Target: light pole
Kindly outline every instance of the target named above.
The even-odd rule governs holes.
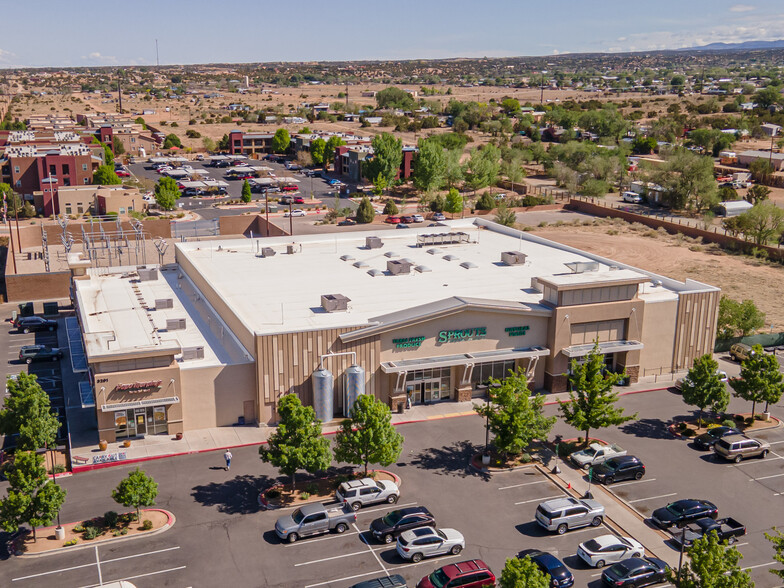
[[[53,451],[50,455],[50,459],[52,476],[52,480],[55,485],[57,485],[55,470],[54,457]],[[60,513],[58,508],[57,515],[57,524],[56,531],[59,539],[59,534],[63,533],[63,532],[60,520]],[[48,453],[50,450],[47,443],[45,443],[45,451]]]
[[[290,235],[294,236],[293,235],[293,227],[292,206],[292,202],[293,201],[289,200],[289,210],[290,230]]]
[[[591,490],[593,467],[590,467],[588,471],[588,488],[586,492],[583,497],[584,498],[588,499],[592,499],[593,497]]]
[[[681,531],[680,551],[679,558],[678,570],[677,575],[678,582],[680,585],[682,567],[684,551],[685,547],[685,537],[686,527],[684,526]]]

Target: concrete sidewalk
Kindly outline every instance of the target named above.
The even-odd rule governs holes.
[[[85,419],[88,430],[72,432],[71,462],[74,473],[126,463],[160,458],[265,443],[275,427],[251,425],[223,427],[186,431],[180,440],[168,435],[152,435],[139,439],[132,439],[128,448],[123,447],[121,442],[109,444],[106,451],[100,451],[98,447],[97,431],[94,424]],[[396,425],[415,422],[474,415],[473,405],[487,402],[482,397],[468,402],[445,401],[428,405],[415,405],[401,413],[392,413],[392,423]],[[643,382],[618,389],[621,394],[646,392],[666,388],[666,383]],[[340,418],[322,426],[324,434],[334,434],[340,427]],[[551,405],[568,398],[568,393],[547,394],[546,404]]]

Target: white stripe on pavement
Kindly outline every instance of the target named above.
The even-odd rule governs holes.
[[[549,499],[559,498],[563,496],[563,494],[559,494],[559,495],[543,497],[538,498],[519,502],[515,502],[514,505],[518,505],[525,504],[533,502],[551,500]]]
[[[668,494],[649,497],[634,500],[626,501],[630,504],[633,504],[639,502],[645,501],[674,496],[678,494],[676,493],[670,493]]]
[[[516,488],[526,486],[539,484],[551,482],[549,480],[545,479],[543,480],[542,480],[531,482],[524,483],[508,486],[503,487],[499,487],[498,490],[503,490]]]
[[[177,567],[161,570],[132,576],[123,578],[116,580],[117,582],[122,581],[127,581],[131,580],[170,572],[185,569],[186,567],[185,565]],[[82,587],[83,588],[98,588],[101,586],[105,586],[105,583],[100,585],[93,585]]]
[[[770,566],[777,565],[778,562],[774,561],[768,563],[755,565],[742,568],[743,571]]]
[[[752,465],[764,463],[759,461],[746,461],[736,464],[729,464],[724,467],[739,467],[747,465]],[[766,461],[770,461],[780,459],[784,459],[784,456],[779,456],[775,453],[771,452],[776,457],[770,457],[766,458]]]
[[[344,532],[346,533],[336,535],[332,535],[316,539],[309,539],[306,541],[298,541],[294,543],[286,543],[283,548],[288,548],[303,545],[308,545],[317,542],[328,540],[338,539],[346,536],[358,534],[360,532]]]
[[[388,511],[391,508],[397,509],[415,505],[419,504],[416,502],[409,502],[411,503],[397,504],[390,504],[386,506],[367,510],[363,509],[356,511],[357,515],[366,514],[386,510]]]
[[[784,476],[784,472],[780,474],[770,475],[761,477],[751,478],[749,480],[750,482],[753,481],[765,480],[768,479],[780,477]]]
[[[53,574],[58,574],[62,572],[70,571],[83,568],[92,567],[96,565],[93,561],[91,563],[74,566],[67,568],[60,569],[44,572],[16,578],[12,578],[12,582],[24,580],[39,577],[45,576]]]
[[[648,478],[650,479],[636,480],[627,482],[617,483],[609,485],[608,489],[612,490],[612,489],[632,484],[638,484],[647,482],[651,482],[656,480],[656,478]]]
[[[360,551],[348,553],[335,556],[328,557],[315,560],[294,564],[294,567],[299,567],[309,565],[316,563],[320,563],[333,560],[341,559],[358,555],[363,555],[369,553],[365,550]],[[382,547],[376,548],[377,550],[384,549],[388,549],[389,546]]]
[[[383,570],[385,574],[389,577],[390,575],[386,568],[384,564],[379,557],[375,549],[373,549],[367,541],[364,536],[360,535],[360,537],[363,542],[368,548],[370,552],[374,557]],[[355,523],[352,525],[358,530]]]

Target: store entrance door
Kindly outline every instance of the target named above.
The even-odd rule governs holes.
[[[146,420],[146,409],[142,408],[137,408],[134,412],[134,418],[136,425],[136,434],[141,436],[146,435],[147,431]]]
[[[440,400],[440,395],[441,379],[429,379],[427,380],[422,380],[409,382],[406,387],[407,393],[409,395],[412,404],[428,404],[434,401]]]

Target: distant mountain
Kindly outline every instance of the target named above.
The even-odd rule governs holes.
[[[678,51],[693,51],[697,50],[708,51],[748,50],[767,49],[775,49],[784,48],[784,40],[776,40],[774,41],[749,41],[741,43],[724,43],[720,42],[696,47],[691,47],[678,49]]]

